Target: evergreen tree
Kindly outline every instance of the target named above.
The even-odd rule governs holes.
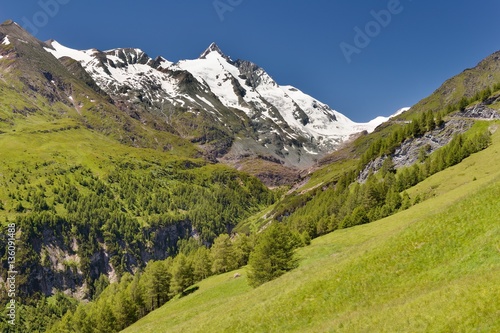
[[[391,213],[396,211],[401,207],[402,201],[401,195],[396,191],[392,188],[388,191],[386,198],[386,204],[388,208]]]
[[[443,118],[441,114],[441,112],[438,112],[436,116],[435,124],[435,128],[440,128],[444,125],[444,121]]]
[[[180,254],[176,256],[173,262],[171,269],[171,276],[172,278],[170,290],[172,295],[180,294],[188,287],[193,284],[193,277],[192,270],[187,258],[184,254],[180,253]]]
[[[128,287],[133,281],[133,277],[128,273],[127,273],[122,277],[116,292],[112,297],[113,311],[115,315],[119,329],[123,329],[129,326],[139,319],[137,305],[133,301],[131,296]]]
[[[422,163],[427,159],[427,151],[426,147],[421,147],[419,151],[418,157],[418,161]]]
[[[395,173],[396,170],[393,161],[392,156],[388,155],[390,156],[386,156],[382,165],[379,172],[381,173],[381,177],[386,177],[384,176],[388,173]]]
[[[49,328],[46,332],[51,333],[51,332],[60,333],[86,332],[83,330],[78,330],[74,327],[74,323],[73,318],[75,318],[72,314],[71,312],[68,312],[61,320],[54,325]],[[7,332],[6,330],[4,331],[2,329],[2,332]]]
[[[469,104],[469,100],[464,96],[464,98],[463,96],[459,102],[459,107],[460,111],[464,111],[468,104]]]
[[[427,131],[431,131],[435,129],[436,125],[435,119],[434,118],[434,114],[429,110],[426,115],[426,123]]]
[[[147,265],[143,277],[145,280],[145,289],[146,303],[151,309],[155,309],[161,306],[168,300],[168,296],[170,289],[171,280],[171,276],[167,269],[165,261],[150,261]]]
[[[491,96],[492,92],[491,88],[489,86],[488,88],[482,91],[480,95],[480,100],[483,102]]]
[[[286,272],[291,270],[297,266],[297,261],[294,256],[294,251],[296,244],[291,232],[286,225],[279,223],[274,223],[265,230],[259,237],[254,251],[250,254],[248,279],[251,286],[256,287],[264,283],[280,276]]]
[[[81,304],[76,310],[72,318],[71,322],[75,332],[90,333],[94,333],[95,321],[96,319],[89,312],[90,306]],[[58,331],[54,329],[53,333],[58,333]]]
[[[236,261],[238,267],[247,265],[249,258],[250,254],[253,249],[252,239],[248,236],[244,234],[238,234],[233,244],[235,261]]]
[[[146,309],[144,284],[140,282],[143,275],[139,272],[134,275],[134,276],[132,281],[127,288],[127,292],[136,308],[138,318],[140,318],[146,314]]]
[[[405,210],[411,207],[411,199],[407,192],[406,191],[402,193],[402,201],[400,210]]]
[[[238,267],[237,262],[234,251],[232,242],[228,234],[222,234],[216,238],[213,245],[211,249],[212,265],[212,273],[218,274],[230,271]]]
[[[355,208],[351,215],[351,224],[349,227],[368,223],[370,220],[368,217],[366,210],[363,206],[360,206]]]
[[[200,281],[206,278],[211,275],[211,270],[212,264],[210,255],[210,251],[205,247],[200,247],[194,253],[191,258],[191,266],[193,270],[193,275],[194,281]]]
[[[110,305],[107,300],[99,302],[94,307],[95,324],[96,324],[95,328],[97,332],[105,332],[109,333],[118,332],[119,330],[117,326],[116,318],[112,310]]]
[[[137,312],[137,306],[132,300],[126,290],[121,290],[113,297],[114,307],[114,311],[117,322],[117,325],[120,330],[125,328],[131,325],[139,319]]]
[[[419,118],[416,118],[412,120],[410,131],[411,131],[411,135],[416,138],[416,137],[420,137],[424,132],[424,130],[421,125],[425,126],[425,124],[421,124],[421,122]]]
[[[94,287],[94,293],[93,298],[94,300],[98,298],[99,296],[105,289],[110,283],[108,278],[105,274],[101,274],[97,280],[95,280]]]

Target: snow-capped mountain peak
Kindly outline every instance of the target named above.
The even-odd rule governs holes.
[[[214,42],[212,42],[209,46],[199,57],[199,59],[205,59],[209,54],[214,52],[221,56],[227,60],[230,61],[230,57],[224,54],[217,44]]]
[[[388,118],[379,117],[368,123],[355,123],[342,114],[292,86],[281,86],[263,69],[251,62],[243,60],[234,61],[224,54],[216,43],[212,43],[197,59],[180,61],[174,64],[162,57],[151,59],[143,50],[130,48],[108,50],[104,52],[93,49],[82,51],[70,49],[52,40],[45,49],[57,58],[70,57],[80,62],[98,85],[114,99],[135,109],[139,108],[147,112],[156,114],[168,120],[171,116],[165,113],[166,109],[181,112],[201,112],[220,128],[229,128],[233,136],[243,141],[236,140],[229,151],[224,150],[223,154],[270,156],[286,165],[303,167],[310,166],[315,159],[329,153],[354,134],[364,131],[372,131]]]

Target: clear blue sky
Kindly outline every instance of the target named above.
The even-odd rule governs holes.
[[[67,46],[79,49],[97,48],[106,50],[117,47],[139,47],[152,57],[161,55],[171,61],[196,58],[214,40],[228,56],[253,61],[265,69],[279,84],[295,86],[357,121],[366,121],[378,115],[389,115],[402,106],[410,106],[431,93],[445,80],[467,68],[475,66],[480,60],[500,49],[500,1],[373,0],[369,1],[335,0],[286,1],[282,0],[143,0],[139,1],[81,0],[24,0],[0,2],[0,20],[12,19],[24,26],[29,21],[36,30],[36,37],[42,40],[55,39]],[[355,26],[365,33],[367,26],[371,35],[369,43],[361,37],[355,42]],[[377,23],[371,12],[385,10],[390,13],[390,21],[382,14],[383,24]],[[352,53],[349,64],[340,46]]]

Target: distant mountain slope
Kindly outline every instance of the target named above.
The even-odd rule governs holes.
[[[379,117],[367,123],[356,123],[327,105],[291,86],[280,86],[262,68],[251,62],[243,60],[232,61],[214,42],[196,59],[173,63],[160,56],[153,59],[140,49],[128,48],[101,51],[94,49],[81,51],[68,48],[53,40],[45,43],[39,41],[13,22],[5,22],[0,29],[1,44],[0,55],[1,66],[8,68],[13,80],[20,80],[28,86],[31,94],[40,93],[52,101],[56,100],[77,111],[72,117],[83,117],[89,126],[103,131],[135,146],[153,146],[168,149],[172,145],[159,139],[160,135],[168,137],[167,141],[190,141],[209,161],[225,163],[258,176],[270,186],[293,183],[298,177],[300,170],[309,167],[358,133],[372,131],[388,118]],[[96,114],[83,114],[94,103],[101,116],[96,118]],[[154,137],[150,137],[151,131],[157,131]],[[13,68],[19,70],[21,74],[14,73]],[[256,171],[266,169],[266,174]],[[107,122],[106,117],[115,120]]]
[[[234,61],[223,53],[214,42],[197,59],[180,61],[174,64],[161,57],[153,59],[139,49],[118,49],[106,51],[93,50],[79,51],[68,48],[52,40],[45,49],[60,59],[68,57],[78,60],[99,86],[130,113],[147,123],[147,114],[153,114],[155,126],[163,127],[170,125],[180,135],[204,146],[209,156],[236,164],[248,158],[260,156],[287,167],[309,167],[319,158],[335,149],[354,134],[364,131],[371,132],[387,118],[380,117],[366,124],[356,123],[310,96],[291,86],[280,86],[261,68],[249,61],[239,60]],[[186,129],[186,123],[192,123],[189,128],[207,127],[207,121],[211,127],[207,131],[219,133],[208,137],[202,133]],[[190,113],[196,117],[187,117],[185,113]]]
[[[492,86],[500,82],[500,51],[497,51],[479,62],[475,67],[469,68],[447,80],[429,96],[423,99],[413,106],[410,111],[404,115],[410,117],[415,113],[424,112],[429,110],[435,112],[443,109],[450,105],[458,104],[462,98],[472,98],[479,92]]]
[[[190,156],[202,155],[191,143],[166,130],[158,130],[153,127],[146,128],[141,122],[119,109],[113,100],[95,84],[93,80],[83,69],[80,64],[69,58],[58,60],[44,49],[46,45],[35,38],[14,22],[7,22],[0,25],[0,71],[1,75],[0,130],[10,132],[14,127],[24,125],[28,127],[33,126],[37,123],[49,126],[58,120],[73,120],[81,126],[98,131],[125,144],[136,147],[146,147],[164,150],[172,150],[181,146],[191,151]]]

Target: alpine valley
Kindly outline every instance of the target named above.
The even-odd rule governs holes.
[[[52,40],[41,42],[11,20],[0,25],[0,244],[1,332],[251,332],[472,331],[491,332],[499,330],[500,242],[499,195],[500,171],[495,167],[500,160],[500,52],[446,81],[440,88],[411,108],[402,108],[389,117],[379,117],[367,123],[357,123],[295,87],[279,85],[263,68],[247,60],[232,60],[213,42],[197,59],[172,62],[162,57],[150,58],[142,49],[76,50]]]

